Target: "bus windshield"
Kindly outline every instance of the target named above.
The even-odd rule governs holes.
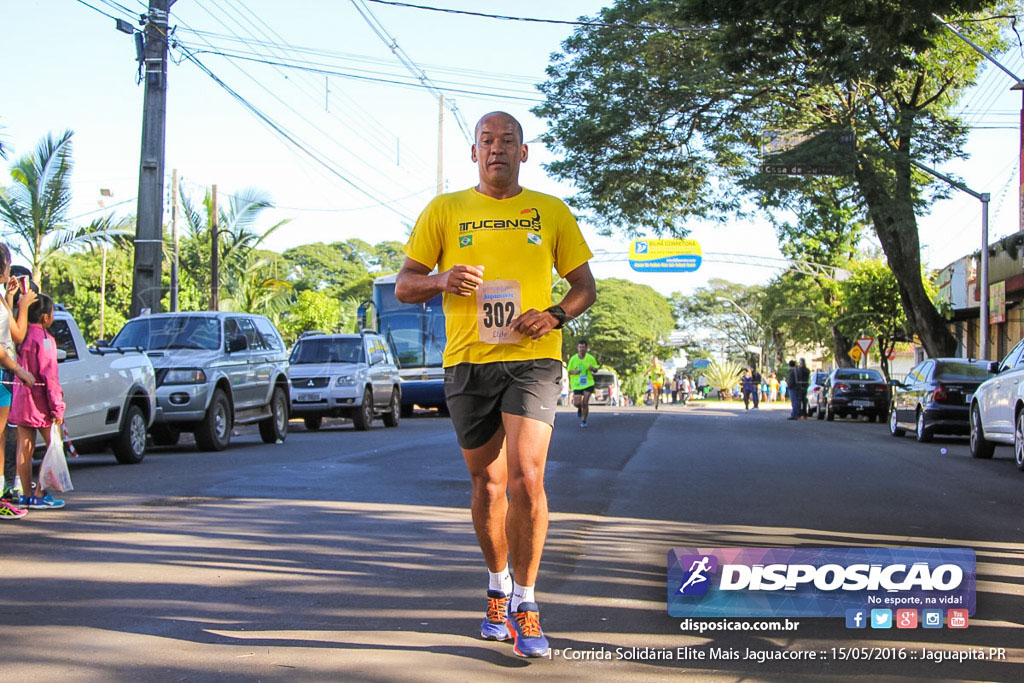
[[[374,283],[373,298],[379,320],[380,333],[390,342],[396,353],[399,367],[405,369],[412,368],[441,367],[446,339],[445,324],[441,297],[437,296],[424,304],[405,304],[398,301],[394,294],[394,281]]]

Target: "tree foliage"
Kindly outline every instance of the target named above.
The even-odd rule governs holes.
[[[950,352],[955,344],[922,283],[917,216],[948,189],[913,167],[913,160],[934,165],[963,155],[966,126],[952,113],[959,97],[976,79],[982,58],[931,16],[932,12],[1011,14],[1011,2],[865,0],[859,3],[749,0],[621,0],[601,12],[600,22],[578,28],[548,69],[549,80],[541,86],[547,100],[534,111],[552,122],[547,140],[561,154],[548,170],[580,189],[571,202],[605,228],[685,235],[688,217],[724,219],[759,207],[768,211],[806,205],[823,191],[819,178],[761,175],[761,147],[766,131],[809,133],[851,130],[848,174],[835,180],[835,189],[844,193],[835,207],[871,224],[896,277],[903,306],[932,356]],[[1005,44],[998,21],[970,21],[964,30],[983,47],[998,52]],[[658,30],[636,30],[646,24]]]
[[[764,287],[757,285],[751,286],[735,283],[722,279],[711,279],[706,287],[697,288],[690,294],[675,293],[670,297],[674,313],[681,329],[689,331],[693,340],[687,349],[709,345],[748,362],[756,361],[758,355],[748,351],[747,346],[765,347],[765,325],[759,319],[764,297]]]

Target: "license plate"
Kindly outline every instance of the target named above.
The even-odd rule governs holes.
[[[295,397],[296,402],[316,402],[322,400],[322,395],[319,393],[298,393]]]
[[[873,407],[873,403],[870,401],[856,400],[851,403],[855,407]]]

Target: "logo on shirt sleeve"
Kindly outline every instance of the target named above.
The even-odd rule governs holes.
[[[540,234],[536,233],[527,233],[526,238],[528,243],[536,245],[542,245],[542,238]]]
[[[471,246],[473,242],[473,235],[466,235],[464,236],[460,236],[459,240],[459,244],[460,248]]]

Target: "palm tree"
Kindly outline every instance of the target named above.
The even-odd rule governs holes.
[[[250,297],[240,294],[247,289],[252,290],[251,283],[242,282],[253,277],[253,266],[259,259],[253,254],[268,236],[287,223],[289,219],[282,220],[260,234],[254,228],[263,211],[274,206],[269,194],[256,188],[245,188],[230,196],[226,205],[218,203],[218,256],[221,267],[220,287],[228,292],[234,307]],[[199,288],[209,291],[210,243],[212,231],[212,193],[207,191],[200,206],[196,206],[188,195],[181,191],[185,231],[180,256],[182,273],[188,272]]]
[[[5,238],[11,241],[9,247],[30,262],[34,281],[38,284],[46,264],[77,248],[92,245],[110,238],[111,218],[99,219],[86,226],[72,227],[67,224],[67,214],[71,200],[70,176],[73,167],[71,139],[74,133],[67,129],[58,139],[49,134],[40,142],[35,151],[18,159],[11,168],[13,184],[0,194],[0,218],[6,225]]]
[[[220,301],[222,311],[259,312],[275,320],[289,307],[293,300],[292,287],[290,283],[278,277],[270,260],[251,253],[247,255],[245,266],[240,273],[230,279],[222,288],[224,294]]]

